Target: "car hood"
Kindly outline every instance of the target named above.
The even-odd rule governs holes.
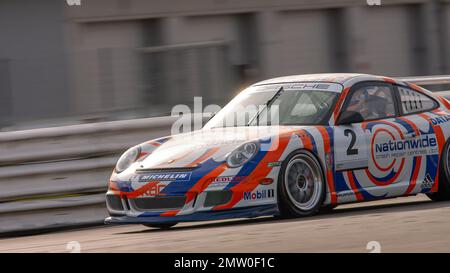
[[[222,128],[206,129],[184,134],[176,135],[165,138],[158,142],[150,142],[150,144],[158,146],[139,164],[139,168],[149,169],[156,168],[174,168],[195,167],[208,160],[212,159],[219,162],[224,161],[228,153],[229,153],[242,144],[249,141],[258,141],[265,145],[269,145],[274,136],[278,136],[287,131],[294,130],[290,127],[274,126],[266,126],[262,127],[242,127]]]

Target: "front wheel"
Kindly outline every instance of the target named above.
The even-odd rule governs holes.
[[[450,144],[450,140],[448,140],[445,145],[442,153],[441,158],[439,172],[438,191],[433,193],[428,193],[427,196],[434,201],[445,201],[450,200]]]
[[[143,224],[144,226],[152,228],[165,229],[169,229],[177,224],[178,223],[164,223],[160,224]]]
[[[323,202],[325,195],[325,181],[322,169],[320,164],[316,157],[309,151],[302,150],[292,153],[283,163],[278,185],[278,200],[281,216],[286,217],[290,217],[309,216],[317,213]]]

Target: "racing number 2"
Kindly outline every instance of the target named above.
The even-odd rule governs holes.
[[[347,149],[347,155],[357,155],[358,153],[358,149],[355,149],[354,147],[356,140],[356,135],[354,131],[350,129],[346,129],[344,132],[344,134],[347,138],[350,134],[351,140],[349,147]]]

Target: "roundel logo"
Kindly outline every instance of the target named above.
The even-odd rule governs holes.
[[[382,172],[386,172],[392,169],[396,162],[396,157],[391,154],[393,152],[389,144],[391,143],[395,143],[397,140],[393,133],[388,130],[384,128],[377,128],[373,133],[371,144],[372,160],[375,166],[378,170]]]

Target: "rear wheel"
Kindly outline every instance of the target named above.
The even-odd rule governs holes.
[[[450,200],[450,144],[450,140],[448,140],[445,145],[442,153],[439,171],[439,187],[437,192],[427,194],[428,197],[434,201],[443,201]]]
[[[312,153],[304,150],[300,150],[292,154],[286,159],[282,165],[282,170],[280,174],[278,186],[278,199],[281,216],[286,217],[295,217],[312,215],[317,213],[324,200],[325,192],[325,186],[323,172],[320,163]]]
[[[164,223],[160,224],[143,224],[144,226],[152,228],[164,229],[168,229],[176,225],[178,223]]]

